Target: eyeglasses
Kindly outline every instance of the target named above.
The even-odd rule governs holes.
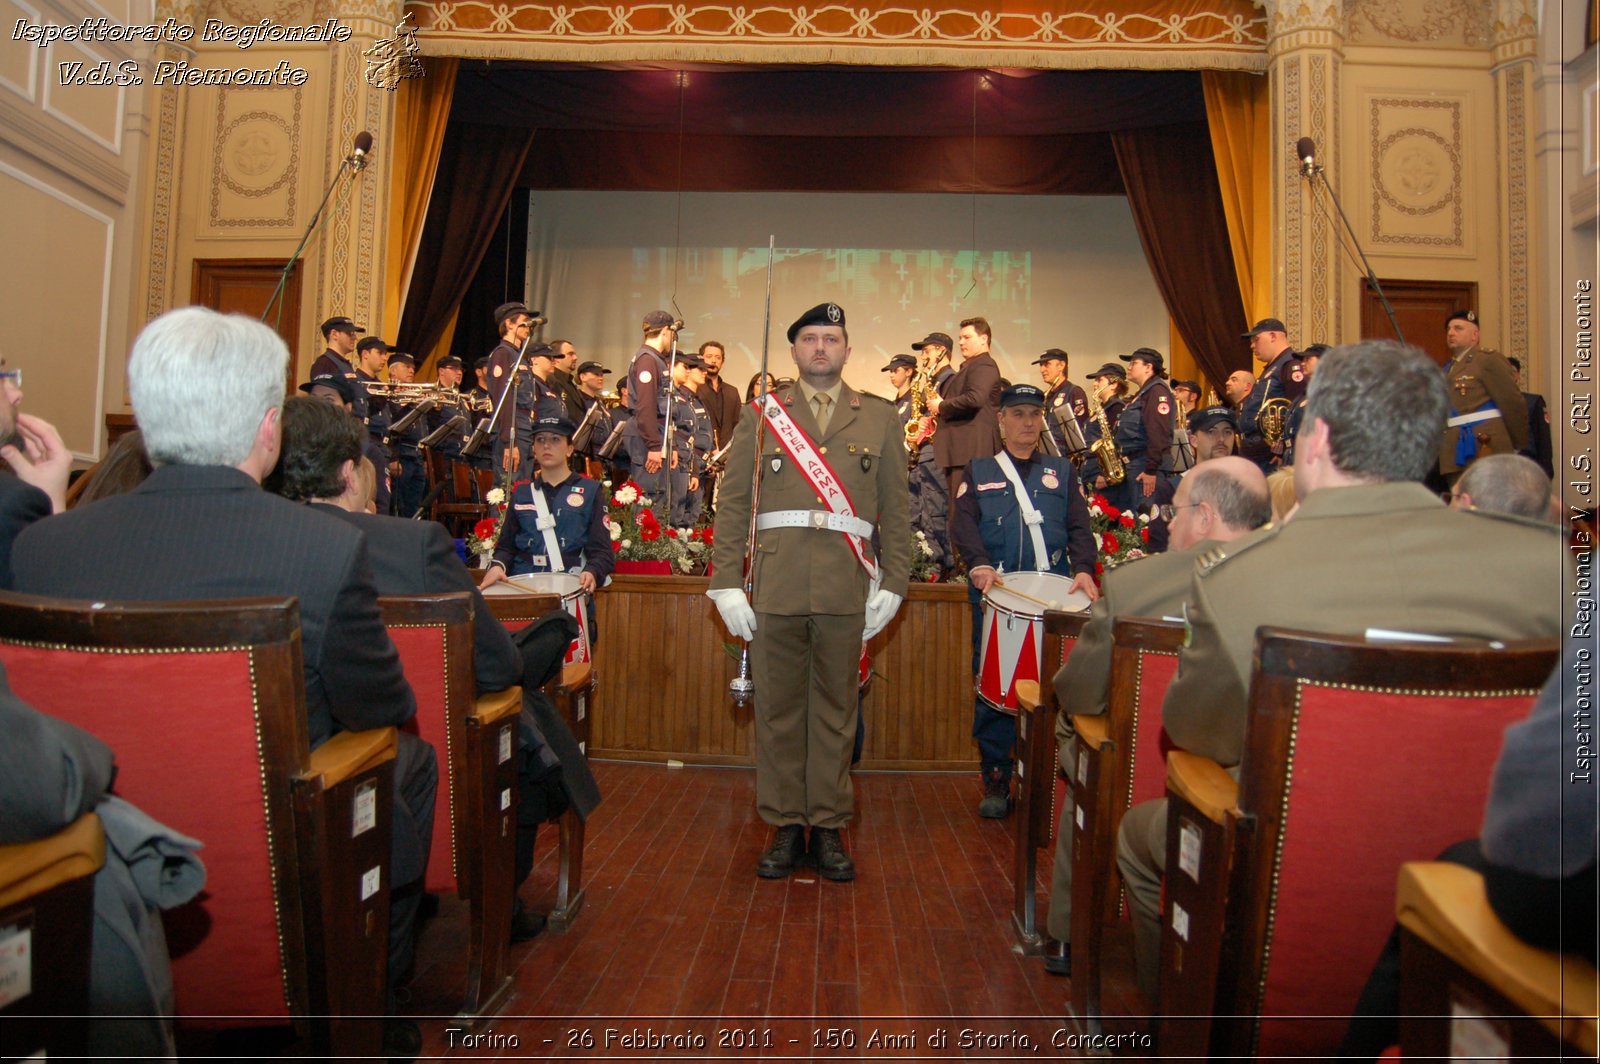
[[[1157,507],[1159,517],[1164,521],[1170,524],[1174,519],[1179,510],[1187,508],[1191,508],[1200,504],[1184,504],[1180,505],[1172,504],[1162,504]]]
[[[15,369],[0,370],[0,382],[10,382],[11,385],[18,390],[22,390],[22,370],[19,368]]]

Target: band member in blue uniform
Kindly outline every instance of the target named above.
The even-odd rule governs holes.
[[[418,445],[429,430],[426,416],[416,418],[400,432],[393,431],[392,426],[412,410],[412,404],[389,402],[388,410],[390,428],[387,441],[392,462],[391,471],[398,465],[398,474],[392,485],[393,509],[397,516],[411,518],[418,510],[427,490],[426,472]],[[392,383],[409,384],[413,382],[416,361],[410,353],[396,351],[388,358],[389,378]]]
[[[1288,344],[1285,324],[1278,319],[1268,318],[1258,322],[1242,338],[1249,341],[1254,359],[1264,364],[1261,374],[1241,404],[1239,454],[1255,462],[1267,475],[1283,464],[1281,447],[1276,451],[1264,439],[1256,421],[1260,410],[1268,400],[1283,399],[1292,405],[1306,394],[1309,382],[1300,355]]]
[[[706,458],[714,445],[714,435],[710,415],[697,392],[706,380],[705,363],[694,352],[680,352],[672,371],[674,386],[671,414],[674,438],[674,450],[678,459],[677,468],[673,470],[673,502],[670,521],[675,528],[692,527],[699,522],[705,499],[704,471]]]
[[[930,437],[919,443],[909,461],[910,520],[913,532],[921,532],[925,543],[933,551],[934,561],[943,573],[952,570],[955,563],[949,547],[948,524],[950,511],[946,478],[935,457],[933,444]],[[912,391],[919,368],[919,357],[897,353],[881,371],[888,373],[891,385],[896,389],[896,412],[904,429],[916,413]],[[929,387],[937,392],[939,384],[935,371],[929,370]],[[948,361],[942,367],[949,371]]]
[[[1107,499],[1123,509],[1146,509],[1151,505],[1159,482],[1173,479],[1172,441],[1174,435],[1177,401],[1163,379],[1164,356],[1150,348],[1140,348],[1120,359],[1128,364],[1128,380],[1139,389],[1123,409],[1114,426],[1116,442],[1125,464],[1126,475],[1122,485],[1106,491]]]
[[[666,391],[670,385],[665,354],[671,350],[676,335],[672,315],[662,309],[646,313],[643,320],[643,343],[631,360],[626,387],[626,401],[631,418],[625,436],[630,465],[629,478],[638,485],[644,497],[655,507],[668,492],[667,472],[662,469],[662,413]]]
[[[1091,382],[1091,393],[1102,408],[1106,425],[1114,430],[1125,404],[1127,374],[1125,369],[1116,362],[1108,362],[1085,378]],[[1104,491],[1109,487],[1098,460],[1091,449],[1079,472],[1086,492]],[[1092,445],[1103,436],[1099,418],[1091,415],[1085,419],[1085,445]]]
[[[356,366],[351,360],[351,356],[360,349],[356,338],[364,330],[348,317],[336,316],[324,321],[320,327],[328,348],[312,363],[309,376],[311,384],[325,384],[331,377],[338,377],[350,382],[354,396],[353,412],[364,424],[368,418],[367,397],[364,388],[356,387],[357,375]]]
[[[1032,363],[1040,367],[1040,375],[1047,393],[1045,402],[1046,428],[1055,442],[1058,454],[1065,456],[1073,454],[1088,414],[1087,396],[1083,388],[1068,379],[1069,360],[1066,352],[1058,348],[1049,348]],[[1076,422],[1077,434],[1069,433],[1065,423],[1070,419]]]
[[[519,477],[531,464],[529,459],[533,421],[547,412],[560,412],[540,402],[541,398],[554,395],[534,374],[531,366],[534,350],[531,346],[519,366],[518,359],[533,327],[544,320],[521,303],[507,303],[495,308],[494,317],[502,339],[490,355],[488,390],[497,411],[495,468]],[[516,386],[509,397],[505,394],[514,377]]]
[[[969,600],[972,610],[973,672],[977,674],[982,626],[982,596],[1000,574],[1028,571],[1048,571],[1072,578],[1072,588],[1095,600],[1099,593],[1092,578],[1098,554],[1086,502],[1069,459],[1042,455],[1037,448],[1044,424],[1045,393],[1034,385],[1018,384],[1005,389],[1000,400],[999,422],[1004,449],[993,457],[972,459],[957,492],[951,538],[969,567]],[[978,810],[983,817],[1000,818],[1008,815],[1016,724],[1014,716],[993,709],[981,700],[976,701],[973,734],[979,743],[984,796]],[[1043,556],[1039,553],[1035,532],[1043,542]]]

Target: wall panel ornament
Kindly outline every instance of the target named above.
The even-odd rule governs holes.
[[[303,87],[250,87],[219,87],[217,97],[208,225],[218,229],[261,229],[295,227],[300,165],[300,149],[305,95]]]
[[[1490,5],[1484,0],[1347,0],[1348,19],[1346,31],[1351,44],[1433,45],[1438,44],[1476,48],[1488,44],[1490,29]]]
[[[1462,250],[1466,248],[1462,180],[1462,101],[1458,99],[1377,97],[1369,101],[1369,146],[1371,194],[1369,239],[1380,246]]]
[[[1248,0],[1106,0],[1091,11],[1042,0],[1023,5],[980,0],[947,0],[939,7],[895,6],[892,0],[863,0],[854,4],[774,4],[762,6],[694,0],[690,2],[618,4],[552,4],[482,0],[415,0],[405,5],[418,28],[425,55],[523,59],[579,58],[829,62],[917,65],[940,59],[962,63],[1068,68],[1083,67],[1258,69],[1265,68],[1266,16]]]

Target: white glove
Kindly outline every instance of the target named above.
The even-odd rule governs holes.
[[[744,591],[739,588],[709,589],[706,594],[715,604],[729,632],[735,636],[747,641],[753,638],[756,627],[756,616]]]
[[[869,640],[884,629],[894,617],[903,600],[902,596],[880,589],[871,596],[866,605],[863,641]]]

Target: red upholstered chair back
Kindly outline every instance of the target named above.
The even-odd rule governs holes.
[[[299,613],[294,599],[115,605],[0,594],[0,653],[12,690],[26,703],[96,734],[116,752],[116,792],[162,823],[202,841],[207,886],[196,900],[166,915],[178,1011],[187,1016],[289,1016],[289,997],[305,1003],[302,968],[285,963],[282,943],[302,941],[299,890],[292,876],[294,836],[291,778],[305,769],[308,753]]]
[[[484,598],[492,614],[511,632],[518,631],[551,612],[562,608],[560,596],[552,594],[517,594],[513,595],[485,594]]]
[[[1045,613],[1045,640],[1042,655],[1040,685],[1050,704],[1054,706],[1053,677],[1065,663],[1088,620],[1087,612],[1051,611]],[[1048,818],[1039,834],[1039,845],[1054,845],[1059,827],[1060,812],[1066,801],[1068,782],[1058,769],[1052,770],[1053,783],[1049,808],[1040,812]],[[1048,724],[1053,734],[1054,716]]]
[[[1554,640],[1492,648],[1486,644],[1382,644],[1264,628],[1259,632],[1239,801],[1243,814],[1256,817],[1255,841],[1236,865],[1235,890],[1243,890],[1250,916],[1236,931],[1241,936],[1234,1011],[1223,997],[1217,1011],[1257,1017],[1249,1052],[1269,1056],[1330,1053],[1337,1048],[1362,986],[1394,923],[1393,887],[1402,862],[1429,858],[1478,832],[1491,773],[1506,726],[1523,718],[1558,659],[1560,645]]]
[[[462,810],[464,718],[472,710],[474,701],[472,598],[466,591],[442,594],[380,597],[379,603],[386,628],[399,653],[403,670],[417,700],[417,715],[404,727],[434,746],[443,778],[436,792],[434,828],[426,878],[427,890],[457,892],[458,856],[454,850],[456,810]]]
[[[1109,838],[1115,840],[1121,817],[1134,804],[1162,797],[1165,793],[1166,767],[1162,744],[1162,702],[1177,669],[1177,653],[1183,644],[1184,624],[1152,618],[1119,618],[1114,621],[1108,732],[1119,754],[1118,764],[1123,773],[1115,789],[1120,799],[1111,813]]]

